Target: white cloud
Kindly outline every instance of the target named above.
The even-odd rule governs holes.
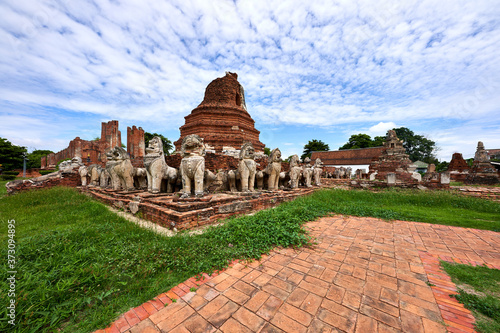
[[[371,122],[370,133],[381,133],[388,124],[404,124],[407,128],[426,120],[431,128],[439,128],[443,119],[469,123],[477,119],[500,122],[500,98],[496,92],[500,86],[500,8],[498,1],[384,1],[359,3],[344,1],[333,4],[329,1],[203,1],[148,1],[128,0],[120,2],[96,1],[41,2],[34,1],[4,1],[0,6],[2,17],[0,24],[0,102],[15,107],[21,117],[27,108],[62,109],[71,114],[90,114],[127,121],[149,121],[172,131],[182,125],[184,116],[201,102],[206,84],[228,70],[237,72],[247,94],[247,105],[252,116],[262,124],[309,125],[321,127],[344,126],[359,132]],[[49,137],[34,131],[25,135],[33,140]],[[484,126],[477,124],[479,133]],[[0,111],[3,120],[6,111]]]
[[[388,130],[398,127],[394,122],[379,122],[379,123],[369,128],[368,133],[369,134],[373,136],[382,136],[386,134]]]

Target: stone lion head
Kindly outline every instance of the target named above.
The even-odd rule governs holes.
[[[195,134],[190,134],[192,135],[188,135],[183,139],[181,147],[181,152],[182,156],[186,156],[195,155],[204,156],[205,154],[205,148],[203,140],[201,137]]]
[[[281,160],[281,150],[280,152],[279,148],[276,148],[272,150],[270,155],[268,159],[269,163],[278,162],[282,161]]]
[[[315,164],[314,166],[318,168],[323,166],[323,163],[320,158],[318,158],[315,160]]]
[[[299,157],[296,154],[292,156],[290,160],[290,167],[294,167],[298,166],[298,164],[300,161]]]
[[[146,154],[149,155],[162,155],[164,154],[163,147],[163,143],[160,137],[156,136],[149,141],[148,146],[146,149]]]
[[[108,159],[117,161],[122,160],[129,159],[128,153],[121,147],[117,146],[114,147],[114,148],[107,153],[106,154],[108,158]]]
[[[239,158],[240,160],[247,159],[254,159],[255,153],[255,151],[252,143],[250,142],[245,142],[242,146],[240,151]]]

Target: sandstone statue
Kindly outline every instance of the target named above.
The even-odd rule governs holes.
[[[110,184],[110,177],[109,173],[105,168],[101,168],[101,171],[99,183],[100,188],[108,188]]]
[[[71,173],[73,170],[74,169],[84,165],[80,157],[75,156],[70,160],[64,161],[59,164],[59,171],[66,173]]]
[[[204,190],[205,160],[204,158],[205,154],[204,140],[194,133],[183,138],[181,149],[182,158],[180,166],[180,172],[182,180],[183,190],[182,188],[183,193],[182,198],[190,197],[191,193],[191,183],[194,182],[194,194],[197,196],[203,196]]]
[[[134,183],[136,188],[141,189],[147,188],[147,172],[146,168],[134,168]]]
[[[263,190],[264,186],[264,172],[262,171],[257,171],[256,174],[256,180],[257,188],[259,191]]]
[[[254,159],[255,151],[251,142],[247,142],[242,145],[239,156],[239,162],[238,171],[240,176],[241,186],[241,190],[244,192],[250,191],[254,191],[254,186],[256,171],[256,163]]]
[[[304,160],[304,164],[302,173],[305,180],[305,186],[308,187],[312,187],[311,183],[312,173],[313,173],[312,168],[310,163],[311,161],[309,157],[306,157]]]
[[[134,169],[131,162],[129,157],[126,151],[121,147],[116,146],[113,149],[106,153],[108,160],[106,164],[106,169],[110,175],[111,181],[111,185],[114,190],[118,190],[122,189],[128,191],[134,190],[134,181],[133,177],[134,173]]]
[[[270,157],[269,155],[268,160],[268,164],[265,171],[269,176],[268,181],[268,190],[272,191],[279,189],[279,184],[281,168],[281,152],[278,147],[271,151]]]
[[[345,175],[346,173],[346,178],[349,179],[351,179],[352,173],[352,169],[351,167],[347,167],[346,170]]]
[[[291,189],[298,188],[299,183],[299,180],[302,174],[302,169],[299,165],[299,163],[300,159],[299,159],[298,155],[293,155],[290,161],[290,167],[289,171],[290,179],[290,185]]]
[[[239,174],[238,171],[233,170],[229,170],[227,173],[227,177],[229,189],[232,192],[236,192],[238,191],[236,181],[237,178],[239,178]]]
[[[93,164],[88,167],[88,171],[90,176],[90,180],[89,187],[99,186],[100,182],[101,172],[102,174],[102,168],[100,165],[96,164]]]
[[[80,166],[78,170],[78,172],[81,178],[81,182],[83,187],[86,187],[87,185],[88,168],[85,166]]]
[[[165,160],[162,139],[156,136],[150,140],[146,149],[146,154],[144,157],[144,163],[146,171],[148,191],[152,193],[160,193],[163,179],[167,179],[167,192],[171,193],[172,191],[178,176],[176,169],[168,166]]]
[[[314,182],[316,186],[320,186],[321,185],[321,181],[322,167],[323,163],[320,158],[317,158],[313,167]]]

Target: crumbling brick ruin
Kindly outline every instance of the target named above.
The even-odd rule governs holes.
[[[220,153],[227,148],[239,149],[245,141],[251,141],[256,152],[263,152],[265,145],[259,141],[259,136],[260,132],[254,126],[255,122],[248,112],[246,107],[243,87],[238,82],[236,73],[227,72],[224,77],[216,79],[209,84],[206,89],[204,98],[200,105],[194,109],[191,113],[185,117],[185,124],[180,127],[181,136],[174,144],[177,151],[180,151],[182,141],[187,135],[196,134],[203,138],[205,143],[209,148],[213,147],[215,151]]]
[[[490,158],[486,150],[485,150],[483,142],[479,141],[477,147],[476,154],[475,152],[474,162],[470,172],[465,181],[466,183],[471,184],[487,184],[491,185],[500,183],[500,173],[496,169],[490,162]]]
[[[133,126],[133,128],[127,127],[127,152],[129,155],[133,165],[136,167],[142,167],[144,163],[143,160],[145,153],[145,147],[144,130],[140,127]]]
[[[450,176],[451,180],[455,181],[459,181],[461,182],[465,181],[470,171],[470,167],[464,159],[461,153],[453,153],[452,158],[448,167],[448,171],[450,172]]]
[[[75,157],[80,157],[85,165],[97,164],[104,166],[107,160],[106,153],[108,150],[117,146],[121,147],[122,143],[121,138],[121,132],[119,129],[119,123],[116,119],[111,121],[102,123],[100,140],[92,141],[82,140],[79,136],[69,142],[68,147],[56,153],[53,153],[41,158],[41,169],[51,169],[55,168],[58,162]],[[127,128],[127,151],[131,158],[132,163],[137,167],[142,167],[145,148],[144,139],[144,129],[134,126]]]
[[[90,158],[90,164],[104,164],[106,161],[105,151],[110,148],[117,146],[121,146],[121,133],[118,129],[118,121],[113,120],[106,123],[102,122],[101,136],[100,140],[92,141],[83,140],[79,137],[77,137],[69,143],[68,147],[56,153],[53,153],[41,158],[41,169],[51,169],[55,168],[58,162],[65,159],[70,159],[74,157],[80,157],[85,164]]]
[[[416,181],[412,177],[413,173],[411,168],[412,162],[407,154],[402,142],[397,136],[394,130],[389,130],[387,135],[382,154],[377,158],[373,159],[369,167],[369,173],[372,178],[379,180],[386,180],[389,174],[394,174],[397,182],[410,183]]]

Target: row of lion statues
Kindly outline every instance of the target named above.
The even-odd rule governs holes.
[[[234,170],[222,170],[215,174],[205,168],[205,146],[202,138],[194,134],[185,137],[182,142],[181,149],[182,158],[179,169],[168,166],[165,160],[162,141],[159,137],[154,137],[149,141],[144,158],[144,168],[137,168],[133,166],[127,153],[122,147],[116,147],[107,152],[107,162],[104,168],[97,164],[87,166],[80,166],[79,171],[83,186],[87,186],[87,178],[91,178],[88,186],[93,187],[109,188],[116,190],[131,191],[135,189],[147,189],[150,193],[173,192],[180,188],[182,199],[193,195],[199,197],[208,192],[213,183],[218,190],[228,190],[232,192],[251,192],[264,190],[267,184],[267,190],[272,191],[287,187],[293,189],[303,186],[321,185],[322,163],[320,159],[316,159],[315,163],[311,166],[311,160],[307,157],[302,164],[297,155],[293,155],[290,161],[290,167],[288,172],[281,172],[281,151],[277,148],[273,149],[268,157],[266,169],[257,171],[258,164],[255,160],[255,151],[253,145],[249,142],[244,143],[240,149],[238,168]]]

